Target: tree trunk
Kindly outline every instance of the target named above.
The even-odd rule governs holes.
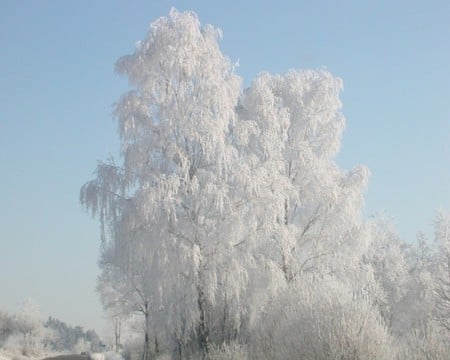
[[[288,199],[285,199],[284,208],[284,224],[287,226],[289,223],[289,208]]]
[[[177,339],[177,349],[178,359],[181,360],[182,360],[182,343],[180,339]]]
[[[155,333],[154,337],[155,353],[158,354],[159,352],[159,344],[156,333]]]
[[[149,360],[150,356],[150,349],[149,330],[149,314],[148,303],[145,303],[144,315],[145,317],[145,327],[144,346],[143,351],[142,360]]]
[[[231,339],[230,338],[230,329],[227,329],[228,308],[227,297],[226,293],[225,292],[224,299],[224,306],[222,322],[222,341],[226,343],[229,343]]]
[[[120,346],[121,329],[122,319],[119,317],[113,317],[114,330],[115,340],[115,351],[119,353],[121,344]]]
[[[205,305],[206,307],[206,302],[203,290],[201,283],[201,275],[199,274],[200,283],[197,288],[198,303],[198,307],[200,315],[199,330],[199,339],[200,347],[202,351],[203,355],[203,360],[209,359],[209,333],[208,328],[206,322],[206,312]]]
[[[150,347],[149,338],[147,330],[145,332],[145,338],[143,351],[142,360],[149,360],[150,356]]]

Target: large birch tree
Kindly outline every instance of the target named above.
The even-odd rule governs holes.
[[[81,189],[81,201],[94,214],[98,214],[102,225],[104,265],[119,270],[127,285],[123,290],[137,299],[137,306],[145,316],[145,337],[144,360],[148,352],[149,334],[152,327],[156,337],[161,336],[182,356],[194,340],[206,355],[209,350],[211,316],[208,311],[225,291],[231,300],[242,287],[232,286],[225,290],[225,261],[233,261],[230,252],[240,240],[235,227],[227,226],[236,220],[232,184],[236,153],[230,142],[229,129],[235,120],[235,109],[241,90],[240,78],[234,74],[234,66],[219,50],[220,31],[210,26],[201,27],[195,14],[172,11],[169,17],[160,18],[152,24],[146,39],[139,43],[134,53],[123,57],[116,64],[117,72],[127,76],[132,89],[121,97],[116,105],[115,115],[118,121],[121,141],[121,165],[116,165],[113,161],[99,164],[96,177]],[[237,274],[241,271],[235,262]]]

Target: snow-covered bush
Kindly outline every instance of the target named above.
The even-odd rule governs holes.
[[[89,360],[106,360],[105,354],[101,353],[90,353],[89,356]]]
[[[356,359],[372,359],[381,360],[394,358],[395,352],[392,339],[379,314],[369,299],[355,295],[334,278],[317,279],[304,277],[272,304],[268,304],[264,314],[256,329],[257,334],[256,341],[252,343],[252,357],[260,359]]]
[[[8,337],[12,334],[13,330],[13,320],[11,316],[5,312],[1,311],[0,312],[0,348],[5,343]]]
[[[0,347],[0,360],[11,360],[12,358],[11,353],[10,355],[7,351],[6,352],[4,348]]]
[[[103,353],[104,357],[105,360],[124,360],[123,356],[119,353],[112,351],[107,352]]]
[[[142,340],[137,338],[131,338],[124,341],[122,349],[122,355],[124,359],[125,360],[138,360],[142,358],[142,353],[143,347]]]
[[[49,350],[50,344],[54,338],[55,334],[52,330],[45,327],[40,314],[37,304],[33,301],[29,299],[23,303],[20,310],[16,315],[12,317],[12,333],[7,340],[4,346],[11,351],[19,352],[23,355],[27,356],[39,354],[46,350]]]
[[[415,329],[403,342],[400,354],[398,359],[421,360],[443,360],[449,358],[450,348],[449,336],[448,331],[444,329],[436,322],[431,321],[419,329]]]
[[[224,344],[221,346],[216,346],[212,347],[210,354],[210,360],[245,360],[249,359],[247,348],[245,346],[235,343],[230,344]]]

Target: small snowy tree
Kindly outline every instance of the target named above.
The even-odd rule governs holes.
[[[447,330],[447,335],[450,335],[450,215],[449,215],[442,212],[437,215],[434,225],[435,229],[435,239],[438,251],[437,258],[437,266],[435,274],[435,292],[436,306],[435,313],[436,319],[443,328]]]
[[[411,284],[410,267],[403,244],[394,230],[392,224],[382,218],[369,223],[371,242],[369,247],[364,256],[364,261],[368,263],[373,276],[364,286],[365,290],[379,310],[387,324],[392,328],[397,329],[399,327],[404,328],[404,321],[410,321],[405,319],[406,307],[402,306],[402,302],[407,298],[408,286]],[[402,326],[398,322],[403,322]]]
[[[102,272],[98,279],[97,289],[104,309],[113,326],[114,334],[114,347],[116,352],[119,352],[121,345],[121,334],[122,326],[127,319],[131,317],[134,312],[139,312],[143,305],[143,299],[135,296],[139,292],[139,288],[136,288],[136,281],[125,276],[128,272],[121,271],[117,264],[107,258],[108,251],[103,251],[102,256],[101,263]]]
[[[29,299],[22,303],[20,311],[14,316],[14,332],[18,337],[17,341],[20,346],[20,350],[23,355],[35,355],[39,353],[49,345],[52,339],[53,333],[50,329],[45,328],[37,305],[33,300]]]
[[[8,338],[13,332],[14,327],[13,320],[12,316],[11,316],[5,312],[1,311],[0,312],[0,346],[2,346]]]

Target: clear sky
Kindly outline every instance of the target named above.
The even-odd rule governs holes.
[[[111,116],[113,104],[127,88],[127,82],[114,74],[113,66],[117,58],[133,51],[135,43],[145,36],[150,22],[160,16],[167,15],[171,7],[195,11],[203,24],[209,23],[223,29],[222,51],[240,65],[238,71],[247,86],[258,72],[282,73],[291,68],[325,68],[344,80],[343,110],[347,120],[347,128],[338,162],[343,169],[365,163],[371,172],[365,212],[367,216],[382,211],[395,222],[401,238],[412,242],[419,229],[431,235],[431,223],[438,208],[450,209],[450,2],[404,0],[356,1],[283,1],[174,1],[158,0],[136,1],[46,1],[2,0],[0,15],[0,217],[0,307],[11,312],[16,311],[18,303],[30,297],[38,303],[44,316],[52,315],[73,325],[80,325],[105,333],[106,325],[95,289],[99,243],[98,224],[82,211],[78,201],[79,188],[91,178],[97,162],[117,153],[118,145],[116,126]]]

